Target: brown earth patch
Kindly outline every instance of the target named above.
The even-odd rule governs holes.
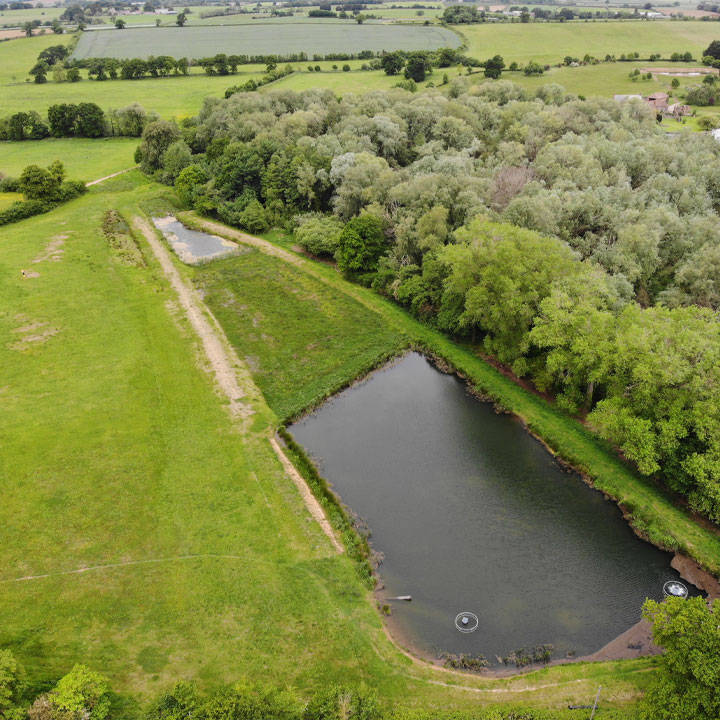
[[[64,252],[64,242],[70,236],[66,235],[57,235],[52,237],[50,241],[43,252],[31,261],[35,264],[46,261],[51,261],[56,262],[60,261]]]
[[[22,276],[26,278],[34,278],[41,277],[39,273],[34,271],[23,269],[21,271]]]
[[[0,40],[9,40],[19,38],[25,36],[24,30],[20,29],[2,29],[0,32]]]
[[[51,337],[55,335],[59,332],[58,328],[48,327],[48,324],[44,322],[34,322],[15,329],[11,332],[23,335],[17,341],[9,346],[11,349],[20,350],[24,349],[30,344],[44,342]],[[44,328],[41,332],[36,332]]]

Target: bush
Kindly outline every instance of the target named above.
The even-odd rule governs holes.
[[[350,72],[351,68],[349,65],[350,64],[344,64],[342,68],[343,72]]]
[[[261,233],[267,231],[270,225],[266,211],[262,204],[257,200],[252,200],[240,214],[238,218],[238,225],[250,232],[257,233]]]
[[[340,235],[343,229],[342,223],[332,216],[314,215],[307,215],[297,217],[298,226],[294,232],[295,239],[299,245],[312,254],[318,256],[333,256],[338,248]]]

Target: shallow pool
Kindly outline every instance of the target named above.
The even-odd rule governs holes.
[[[159,218],[153,218],[153,223],[162,233],[173,249],[184,263],[193,264],[237,253],[241,251],[238,244],[224,238],[206,233],[193,230],[186,227],[172,215]]]

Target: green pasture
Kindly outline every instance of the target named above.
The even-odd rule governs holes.
[[[226,76],[208,76],[198,67],[188,77],[146,78],[135,80],[119,80],[100,82],[85,79],[75,84],[49,82],[40,86],[30,83],[0,87],[3,99],[3,112],[9,113],[24,110],[34,110],[45,116],[48,107],[54,103],[69,102],[95,102],[104,110],[121,108],[135,102],[165,118],[193,116],[201,109],[204,98],[211,96],[222,97],[228,87],[246,82],[250,78],[258,78],[265,74],[264,66],[241,66],[242,72]]]
[[[402,75],[396,76],[389,76],[380,70],[365,71],[355,70],[348,72],[342,72],[343,62],[332,63],[328,62],[318,63],[323,71],[319,73],[307,71],[307,64],[298,64],[301,71],[285,77],[276,82],[261,88],[261,92],[269,92],[273,90],[293,90],[299,92],[310,89],[317,88],[329,89],[339,96],[349,93],[359,94],[374,90],[384,90],[389,89],[402,80]],[[427,82],[441,80],[442,74],[436,71]],[[332,71],[332,64],[337,64],[340,69],[336,71]],[[424,84],[418,85],[421,89]],[[317,63],[308,63],[313,65]]]
[[[63,13],[64,8],[59,8],[44,6],[39,8],[0,11],[0,27],[4,26],[13,27],[21,26],[26,22],[36,20],[43,22],[57,18]]]
[[[251,26],[243,25],[230,26],[141,28],[83,33],[73,55],[77,58],[94,57],[143,57],[166,54],[178,57],[200,58],[220,52],[253,55],[280,53],[288,54],[305,52],[309,55],[336,52],[355,53],[365,49],[378,51],[399,49],[430,50],[445,46],[456,47],[461,43],[458,36],[445,28],[401,25],[358,25],[355,21],[337,21],[333,23],[290,23],[280,24],[264,23]]]
[[[694,21],[633,21],[601,21],[558,23],[520,23],[482,24],[462,26],[458,28],[467,39],[469,55],[483,59],[499,53],[507,61],[526,62],[531,59],[541,62],[552,63],[560,61],[566,55],[582,58],[586,53],[602,59],[607,54],[617,55],[638,52],[645,57],[653,53],[660,53],[667,58],[674,52],[690,51],[697,60],[712,40],[720,38],[720,29],[713,23]]]
[[[8,142],[0,143],[0,173],[17,177],[24,167],[31,164],[46,166],[55,159],[64,163],[69,178],[89,182],[134,165],[134,151],[140,141],[136,138],[66,139],[57,139],[53,138],[40,141]]]
[[[44,49],[53,45],[68,45],[72,39],[70,35],[56,35],[51,33],[43,36],[24,37],[0,43],[0,105],[4,114],[7,106],[6,99],[6,85],[17,83],[25,83],[26,78],[31,79],[28,75],[29,69],[33,67],[37,61],[38,54]]]

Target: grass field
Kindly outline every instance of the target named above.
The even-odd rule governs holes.
[[[35,164],[46,166],[54,160],[62,160],[70,178],[88,181],[94,180],[134,165],[133,155],[139,141],[135,138],[106,138],[104,139],[49,139],[41,141],[11,142],[0,143],[0,173],[16,177],[26,165]]]
[[[329,682],[368,683],[387,702],[406,703],[428,711],[477,708],[478,703],[523,703],[555,709],[590,699],[601,683],[606,707],[625,707],[646,685],[654,660],[556,667],[508,679],[452,675],[412,663],[388,643],[368,593],[347,556],[337,555],[310,516],[267,442],[275,417],[257,392],[248,387],[253,416],[244,433],[231,420],[204,369],[197,342],[146,243],[138,237],[142,260],[129,266],[98,231],[105,210],[158,212],[173,207],[168,192],[132,172],[93,189],[91,193],[50,213],[0,230],[0,359],[3,369],[0,472],[6,481],[0,506],[0,646],[11,648],[28,668],[31,688],[43,688],[80,661],[106,673],[119,694],[117,716],[134,719],[143,703],[180,679],[195,679],[201,687],[243,679],[299,688],[302,694]],[[318,339],[311,313],[320,304],[353,348],[353,320],[366,311],[376,313],[377,340],[405,325],[407,317],[370,294],[345,284],[334,287],[314,274],[315,264],[283,270],[276,275],[279,299],[268,303],[256,287],[254,297],[278,340],[265,351],[269,360],[289,356],[279,341],[283,319],[304,317],[289,341],[300,347]],[[324,353],[308,355],[307,379],[339,358],[338,345]],[[255,253],[256,270],[277,273],[277,263]],[[303,401],[287,375],[276,391]],[[342,283],[331,269],[319,267],[334,283]],[[40,276],[22,277],[26,267]],[[178,265],[187,277],[194,270]]]
[[[309,55],[337,52],[355,53],[364,50],[431,50],[446,46],[457,47],[460,43],[458,36],[449,30],[436,27],[393,25],[359,25],[352,21],[338,21],[334,23],[297,23],[224,26],[173,28],[144,28],[128,29],[122,32],[100,32],[84,33],[73,54],[75,58],[96,57],[144,57],[167,54],[177,57],[200,58],[220,52],[253,55],[281,53],[288,54],[305,52]]]
[[[407,344],[407,338],[389,329],[379,316],[341,293],[324,287],[317,279],[300,273],[280,260],[253,252],[208,264],[196,270],[195,281],[204,294],[206,302],[223,326],[229,339],[248,366],[272,410],[282,419],[294,416],[304,409],[317,404],[352,378],[376,366],[379,360],[394,354]],[[292,288],[292,301],[288,301],[287,288]]]
[[[371,673],[376,658],[369,641],[378,635],[379,622],[349,560],[335,555],[316,525],[310,522],[267,443],[252,434],[241,437],[235,432],[207,376],[198,365],[195,346],[184,325],[167,307],[173,299],[148,255],[148,268],[121,265],[98,231],[103,210],[114,206],[132,212],[152,196],[142,187],[119,194],[99,191],[48,215],[1,230],[0,249],[3,307],[0,313],[0,356],[3,368],[2,476],[14,481],[3,489],[0,602],[0,645],[12,648],[32,669],[34,683],[58,676],[79,660],[107,671],[121,687],[150,693],[178,678],[196,676],[204,682],[266,676],[269,667],[285,681],[309,687],[331,676],[356,680]],[[13,584],[13,577],[66,571],[85,566],[138,561],[142,564]],[[60,237],[66,235],[60,259],[33,263]],[[23,279],[20,268],[32,268],[40,277]]]
[[[699,57],[712,40],[720,38],[720,32],[714,23],[700,22],[648,21],[598,21],[590,22],[513,24],[480,24],[460,27],[461,32],[468,39],[468,54],[483,59],[499,53],[507,61],[526,62],[531,59],[550,63],[557,62],[567,55],[582,58],[586,53],[601,58],[608,54],[619,55],[623,53],[637,52],[646,57],[652,53],[659,53],[668,58],[672,52],[692,52],[695,58]]]
[[[4,210],[14,203],[23,199],[22,194],[18,193],[4,192],[0,192],[0,211]]]

